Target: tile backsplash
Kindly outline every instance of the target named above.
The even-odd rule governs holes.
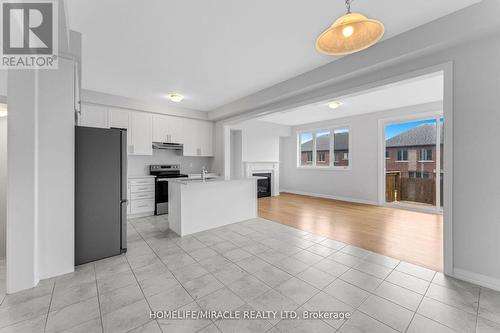
[[[200,173],[202,168],[205,167],[208,171],[212,171],[213,157],[185,157],[181,155],[181,152],[172,150],[163,150],[153,149],[153,155],[149,156],[142,156],[128,155],[128,175],[149,175],[149,165],[154,164],[181,164],[181,173],[189,174],[192,173]]]

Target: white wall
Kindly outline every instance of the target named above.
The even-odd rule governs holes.
[[[59,68],[55,70],[10,70],[7,83],[9,116],[8,125],[8,152],[7,163],[8,167],[7,202],[7,292],[11,293],[33,287],[42,279],[74,271],[74,83],[74,64],[70,57],[67,38],[68,32],[65,19],[64,2],[59,1]]]
[[[149,165],[156,164],[181,164],[181,173],[189,174],[192,173],[200,173],[204,166],[207,170],[212,171],[213,158],[209,157],[184,157],[176,151],[168,150],[161,150],[153,149],[153,155],[147,156],[142,156],[128,155],[128,175],[132,176],[137,175],[149,175]]]
[[[8,76],[8,85],[9,89],[8,100],[9,119],[8,124],[8,153],[7,162],[8,172],[7,195],[7,238],[6,242],[7,276],[7,292],[14,292],[35,286],[39,282],[38,265],[38,160],[37,154],[38,142],[37,127],[38,109],[36,98],[36,73],[32,70],[24,70],[22,71],[12,71]]]
[[[7,117],[0,117],[0,257],[5,257],[6,241],[6,205],[7,177]]]
[[[65,59],[59,59],[59,69],[40,72],[38,84],[39,95],[38,134],[39,139],[38,144],[39,182],[38,186],[39,196],[38,208],[39,212],[39,277],[43,279],[71,272],[74,268],[74,141],[73,62]]]
[[[230,144],[231,148],[231,172],[230,176],[235,179],[239,178],[243,178],[242,150],[242,130],[231,130]]]
[[[0,70],[0,97],[3,98],[1,99],[6,98],[7,94],[7,70]],[[1,102],[5,102],[3,99]]]
[[[256,120],[249,120],[230,127],[233,129],[237,129],[242,131],[242,144],[241,158],[243,162],[279,162],[279,138],[281,137],[290,135],[290,127]]]
[[[425,112],[436,111],[441,111],[440,103],[434,103],[421,107],[411,107],[385,111],[321,122],[295,128],[291,137],[281,139],[280,154],[280,191],[288,191],[329,197],[359,202],[374,204],[378,203],[379,151],[378,147],[379,141],[379,120],[401,116],[416,116]],[[297,168],[297,144],[296,129],[316,129],[327,128],[350,125],[351,144],[350,151],[350,168],[345,170],[326,170]]]

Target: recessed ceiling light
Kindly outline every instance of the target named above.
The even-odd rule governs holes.
[[[327,105],[332,109],[336,109],[340,107],[340,105],[341,107],[343,103],[339,101],[335,101],[331,102]]]
[[[167,95],[167,98],[173,102],[177,102],[175,103],[181,102],[184,98],[185,97],[181,94],[176,93],[172,93]]]

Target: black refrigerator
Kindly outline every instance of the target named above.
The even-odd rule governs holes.
[[[127,240],[127,131],[120,129],[108,129],[76,126],[75,131],[75,265],[78,265],[113,256],[126,252]]]

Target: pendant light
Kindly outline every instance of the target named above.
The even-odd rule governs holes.
[[[321,34],[316,41],[316,47],[319,52],[329,55],[345,55],[357,52],[365,49],[377,43],[382,37],[384,33],[384,25],[377,20],[369,19],[365,16],[359,13],[351,12],[351,4],[352,0],[345,0],[347,13],[335,21],[333,25]]]

